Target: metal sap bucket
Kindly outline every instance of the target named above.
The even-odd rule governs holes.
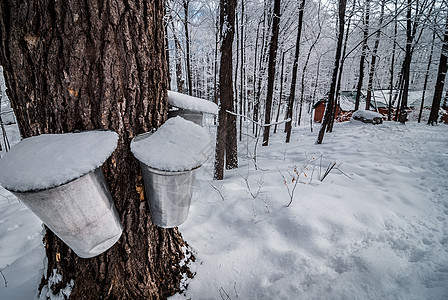
[[[171,228],[176,227],[184,223],[188,216],[193,190],[193,186],[195,178],[195,170],[174,172],[157,170],[148,166],[140,161],[145,186],[146,194],[150,208],[150,212],[153,223],[160,227],[167,228]]]
[[[180,116],[189,121],[191,121],[200,126],[203,126],[203,114],[204,113],[191,110],[183,109],[180,109],[176,110],[172,110],[168,111],[168,118],[177,117],[175,116]]]
[[[81,258],[90,258],[102,253],[114,245],[122,233],[122,226],[111,196],[109,192],[101,169],[97,168],[93,171],[82,176],[72,181],[50,189],[28,192],[20,192],[10,191],[16,196],[38,216],[49,229],[53,232]]]

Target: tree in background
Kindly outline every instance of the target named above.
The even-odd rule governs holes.
[[[440,58],[439,63],[438,73],[436,82],[435,89],[430,116],[428,121],[428,125],[434,125],[437,121],[444,85],[445,83],[446,73],[448,69],[448,59],[447,61],[448,55],[448,13],[446,19],[444,36],[441,54]]]
[[[335,94],[338,74],[340,67],[341,54],[344,35],[345,16],[346,8],[346,0],[339,0],[338,17],[339,27],[337,45],[331,84],[327,102],[325,112],[320,131],[319,132],[316,144],[322,144],[326,128],[330,124],[332,115],[333,107],[335,104]]]
[[[298,27],[297,32],[296,38],[295,53],[293,65],[292,76],[290,91],[289,99],[287,108],[286,119],[291,119],[285,124],[286,138],[286,143],[289,143],[291,134],[292,124],[292,119],[293,111],[295,94],[297,79],[298,61],[300,50],[300,43],[302,30],[304,9],[305,4],[305,0],[302,0],[299,5]]]
[[[265,123],[270,125],[271,119],[272,99],[273,95],[275,76],[275,69],[277,53],[278,45],[279,26],[280,20],[280,0],[275,0],[274,3],[273,19],[272,32],[269,50],[268,74],[267,93],[266,103],[265,110]],[[263,141],[262,146],[267,146],[269,142],[270,129],[269,125],[264,127]]]
[[[233,73],[232,60],[232,47],[235,29],[235,14],[236,0],[221,0],[220,7],[220,19],[221,45],[221,57],[219,75],[219,84],[220,104],[218,116],[218,123],[216,143],[215,162],[215,167],[214,178],[222,181],[224,173],[224,163],[226,163],[226,168],[235,168],[238,166],[236,141],[237,143],[236,128],[236,117],[227,112],[234,112],[233,97],[233,84],[232,77]]]
[[[167,109],[167,68],[163,20],[164,14],[163,1],[130,0],[126,1],[104,1],[100,7],[96,1],[23,1],[5,0],[0,2],[0,63],[4,68],[9,97],[15,111],[22,138],[47,133],[63,133],[77,130],[108,129],[116,131],[119,135],[118,148],[102,167],[118,212],[123,224],[123,235],[115,245],[103,254],[89,259],[81,259],[47,228],[44,240],[48,264],[40,288],[49,284],[52,292],[58,294],[72,279],[74,284],[70,299],[164,299],[180,290],[181,275],[189,271],[178,263],[185,257],[183,249],[186,245],[177,229],[163,229],[152,224],[148,206],[142,188],[143,182],[138,162],[130,152],[130,140],[137,135],[158,127],[165,121]],[[47,282],[55,269],[63,280],[58,284]]]

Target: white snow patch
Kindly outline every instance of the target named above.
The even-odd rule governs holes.
[[[45,134],[24,139],[16,145],[0,159],[0,184],[9,190],[21,192],[40,190],[47,189],[67,183],[86,174],[100,166],[112,153],[115,149],[117,144],[118,136],[115,132],[109,131],[86,131],[88,132],[60,134]]]
[[[168,103],[173,106],[179,108],[194,111],[206,113],[211,114],[218,114],[218,106],[214,103],[210,101],[180,93],[172,91],[168,91]]]
[[[53,269],[53,273],[48,280],[48,284],[42,288],[42,290],[39,299],[42,300],[50,299],[51,300],[62,300],[69,299],[74,285],[74,281],[73,279],[68,283],[67,283],[65,288],[60,290],[58,294],[55,295],[51,290],[51,286],[55,285],[62,281],[62,275],[58,274],[56,269]]]
[[[375,118],[383,118],[383,115],[377,112],[368,110],[357,110],[352,114],[351,121],[355,118],[362,118],[368,120],[372,120]]]
[[[159,170],[168,171],[187,171],[201,166],[207,159],[210,153],[211,149],[210,139],[207,132],[200,126],[184,119],[180,116],[168,119],[155,133],[141,135],[133,140],[131,144],[131,150],[136,158],[148,166]]]

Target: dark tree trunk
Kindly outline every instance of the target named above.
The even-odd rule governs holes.
[[[188,93],[191,97],[192,93],[192,80],[191,71],[190,44],[189,33],[188,22],[189,24],[188,18],[189,4],[190,0],[185,0],[183,1],[184,13],[184,26],[185,30],[186,46],[186,61],[187,71],[188,89]]]
[[[346,0],[339,0],[339,27],[337,47],[335,56],[335,60],[330,89],[327,103],[324,116],[320,130],[317,139],[316,144],[321,144],[323,141],[323,139],[327,125],[330,123],[331,114],[334,104],[336,87],[337,83],[337,78],[339,70],[342,48],[343,41],[344,37],[345,15],[346,7]]]
[[[227,111],[233,112],[234,105],[233,100],[233,88],[232,77],[233,73],[232,62],[232,46],[234,38],[235,24],[235,14],[236,0],[221,0],[220,7],[220,15],[221,49],[221,56],[219,76],[220,106],[218,117],[218,123],[216,143],[215,164],[214,178],[222,181],[224,173],[224,163],[226,160],[226,168],[238,166],[236,142],[237,140],[236,131],[236,117],[228,113]],[[234,148],[230,149],[230,143]]]
[[[388,121],[391,121],[392,117],[393,101],[392,101],[394,73],[395,58],[396,52],[396,41],[397,37],[398,23],[397,18],[395,18],[394,23],[394,37],[392,49],[392,53],[390,71],[390,81],[389,85],[390,91],[388,106]],[[398,1],[399,0],[395,0],[394,4],[395,8],[395,11],[397,11]]]
[[[434,49],[434,44],[436,37],[436,33],[434,29],[433,31],[433,36],[431,44],[430,53],[429,55],[427,67],[425,75],[423,90],[420,107],[419,111],[418,122],[419,123],[421,122],[422,114],[424,106],[424,102],[426,93],[429,75],[430,70],[431,68],[432,60]]]
[[[51,288],[56,295],[73,278],[74,285],[70,299],[162,299],[179,291],[181,276],[187,269],[178,265],[183,256],[182,247],[186,245],[177,229],[162,229],[152,224],[142,187],[142,178],[138,163],[130,151],[130,140],[136,135],[160,126],[166,118],[167,104],[167,72],[163,17],[164,11],[163,2],[131,1],[105,1],[101,7],[92,1],[25,1],[3,0],[0,5],[0,64],[4,66],[9,96],[16,114],[22,138],[47,133],[62,133],[76,130],[107,129],[116,131],[120,137],[117,149],[102,167],[124,228],[122,237],[111,249],[96,257],[89,259],[81,259],[48,229],[44,238],[48,261],[47,279],[55,268],[62,277],[62,282]],[[50,283],[43,277],[41,287]]]
[[[336,110],[338,106],[339,108],[340,96],[340,92],[342,77],[344,66],[348,41],[349,34],[351,22],[351,17],[355,14],[356,2],[357,1],[353,1],[353,5],[351,14],[348,19],[343,48],[342,53],[341,61],[339,70],[335,94],[336,98],[335,104],[332,111],[332,115],[330,118],[330,122],[327,130],[328,132],[332,132],[336,116]],[[319,34],[320,36],[320,31]]]
[[[362,55],[361,53],[359,72],[359,77],[357,87],[357,91],[355,101],[355,110],[358,110],[359,108],[360,99],[364,76],[364,65],[367,53],[367,48],[368,32],[369,28],[370,8],[370,0],[365,0],[365,6],[366,4],[365,10],[364,21],[363,38]]]
[[[381,6],[381,10],[379,19],[378,28],[376,35],[376,39],[374,44],[374,48],[373,48],[371,61],[369,73],[368,84],[368,88],[366,98],[366,103],[365,110],[369,110],[371,105],[371,101],[373,89],[373,82],[376,69],[376,62],[378,54],[379,43],[381,36],[381,29],[383,21],[385,2],[385,0],[382,0]]]
[[[411,18],[412,16],[411,12],[412,8],[412,0],[407,0],[407,5],[408,5],[406,17],[406,30],[407,38],[405,56],[404,60],[403,75],[404,84],[403,88],[403,92],[401,100],[400,111],[404,111],[408,105],[408,95],[410,80],[410,68],[412,57],[412,43],[413,39]]]
[[[291,135],[292,125],[292,119],[294,104],[295,93],[297,81],[298,59],[300,51],[300,44],[301,36],[303,21],[303,15],[305,3],[305,0],[302,0],[299,5],[298,27],[297,32],[296,42],[295,55],[293,65],[291,85],[287,109],[286,118],[291,120],[285,124],[286,139],[286,143],[289,143]]]
[[[443,43],[442,50],[439,63],[438,74],[436,81],[434,96],[430,116],[428,121],[428,125],[433,125],[437,122],[443,90],[448,66],[447,58],[448,54],[448,14],[446,20],[444,38]]]
[[[268,74],[267,96],[266,100],[265,113],[265,124],[270,124],[272,104],[272,100],[274,87],[275,75],[275,70],[277,53],[278,45],[279,25],[280,21],[280,0],[274,0],[274,6],[273,17],[272,32],[269,51]],[[264,129],[263,141],[262,145],[267,146],[269,142],[270,126],[265,126]]]

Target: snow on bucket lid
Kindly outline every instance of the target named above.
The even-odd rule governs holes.
[[[212,114],[218,114],[218,106],[214,103],[210,101],[203,99],[187,95],[172,91],[168,91],[168,102],[169,104],[178,108],[194,111]]]
[[[55,134],[44,134],[24,139],[16,145],[0,159],[0,184],[7,189],[16,192],[24,192],[44,190],[65,184],[86,174],[94,170],[103,164],[106,159],[111,155],[117,146],[118,136],[114,131],[108,131],[96,130],[77,133]]]
[[[169,119],[154,133],[150,134],[146,133],[138,136],[131,141],[131,151],[138,160],[150,167],[158,170],[174,172],[185,171],[191,170],[200,166],[206,161],[211,150],[210,139],[206,131],[200,126],[179,116]]]

